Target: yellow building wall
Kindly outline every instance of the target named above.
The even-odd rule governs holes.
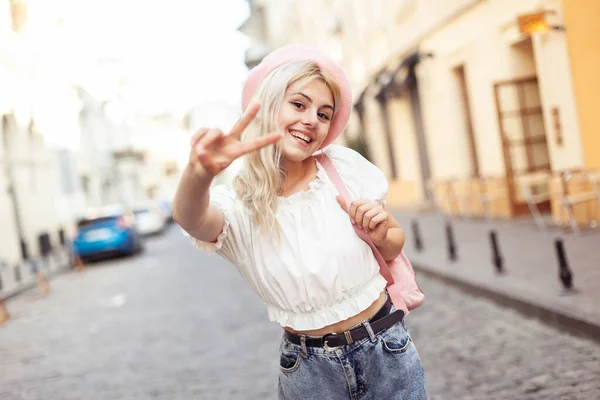
[[[537,75],[552,168],[559,169],[580,165],[582,156],[578,125],[573,100],[573,89],[568,78],[570,73],[563,33],[553,32],[541,37],[534,37],[532,41],[533,57],[529,56],[519,49],[520,43],[528,39],[518,33],[515,20],[517,15],[535,11],[539,5],[539,1],[496,0],[481,3],[422,41],[421,50],[434,53],[434,57],[423,61],[418,69],[427,139],[433,176],[441,178],[469,176],[471,169],[468,143],[464,121],[461,116],[457,81],[452,69],[462,64],[465,68],[466,82],[470,100],[472,122],[481,175],[504,175],[505,169],[494,88],[496,82]],[[560,147],[549,133],[551,129],[551,109],[554,105],[559,108],[564,142]],[[547,1],[545,8],[561,4],[556,1]]]
[[[582,142],[584,163],[586,168],[595,169],[600,169],[600,114],[598,110],[598,97],[600,90],[600,0],[563,0],[566,39],[568,44],[568,52],[570,56],[571,67]]]

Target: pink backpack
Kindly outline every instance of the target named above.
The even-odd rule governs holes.
[[[386,262],[366,232],[362,231],[353,225],[356,232],[359,237],[370,245],[380,267],[380,272],[387,282],[386,288],[395,307],[404,311],[405,315],[408,315],[410,311],[420,306],[424,300],[424,294],[419,287],[415,279],[415,273],[411,264],[403,251],[393,260]],[[322,152],[315,156],[327,173],[332,182],[336,185],[338,191],[343,197],[348,205],[352,202],[352,197],[348,189],[341,179],[340,175],[327,155]]]

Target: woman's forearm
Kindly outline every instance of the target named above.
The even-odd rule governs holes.
[[[403,248],[405,239],[405,235],[403,230],[399,227],[392,227],[389,228],[384,242],[376,245],[384,259],[387,261],[393,260],[395,258],[400,254]]]
[[[209,206],[210,197],[209,190],[213,177],[207,173],[198,173],[194,171],[194,167],[188,164],[185,169],[179,182],[173,202],[173,218],[183,229],[189,232],[196,231],[200,229]]]

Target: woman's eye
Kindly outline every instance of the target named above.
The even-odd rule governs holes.
[[[305,106],[302,103],[298,102],[291,102],[291,104],[293,104],[296,108],[301,109]]]
[[[328,115],[324,113],[318,113],[318,116],[323,119],[328,120],[330,119]]]

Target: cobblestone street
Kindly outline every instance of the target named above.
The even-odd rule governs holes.
[[[42,299],[34,289],[7,302],[13,318],[0,328],[0,400],[42,399],[47,400],[220,399],[276,399],[280,328],[267,320],[266,311],[233,267],[216,256],[209,256],[195,250],[180,233],[175,225],[164,236],[148,239],[145,253],[141,257],[112,260],[88,266],[83,273],[66,274],[51,281],[51,296]],[[600,345],[559,331],[481,298],[476,298],[421,276],[419,282],[427,295],[426,304],[408,317],[409,328],[423,359],[431,399],[600,399]]]

